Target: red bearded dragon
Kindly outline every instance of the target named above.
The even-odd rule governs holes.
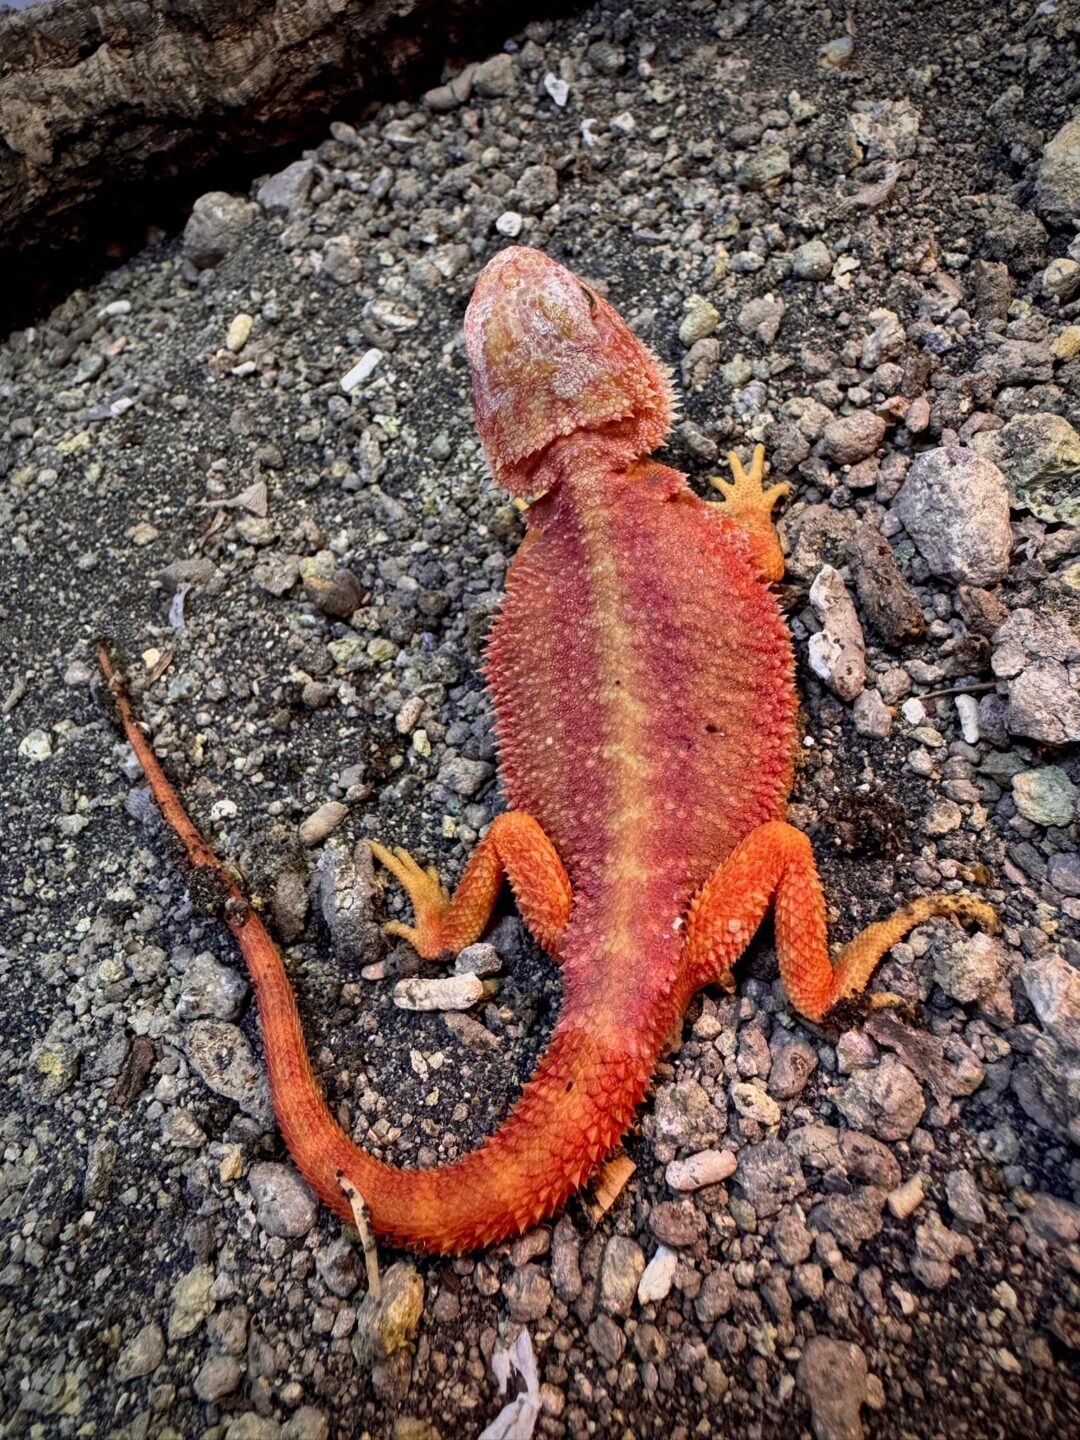
[[[375,1232],[404,1247],[454,1253],[520,1232],[560,1208],[631,1126],[664,1044],[698,988],[732,984],[732,968],[771,907],[781,979],[794,1009],[817,1022],[859,999],[882,955],[916,923],[945,914],[993,928],[994,910],[966,894],[924,896],[871,925],[830,960],[823,893],[808,839],[783,818],[793,777],[797,702],[791,641],[770,587],[785,567],[770,513],[787,486],[764,488],[762,447],[746,472],[733,454],[719,504],[699,499],[683,475],[649,458],[671,428],[672,395],[664,368],[599,293],[539,251],[514,246],[497,254],[480,275],[464,321],[479,430],[496,483],[528,504],[527,533],[507,576],[505,600],[488,642],[487,673],[495,704],[502,781],[511,809],[496,818],[476,848],[452,897],[403,850],[372,844],[374,855],[403,885],[413,905],[413,925],[387,924],[428,960],[460,950],[482,934],[505,878],[533,935],[561,965],[564,1001],[546,1053],[502,1127],[479,1148],[453,1164],[421,1170],[386,1165],[357,1146],[332,1117],[314,1074],[280,952],[242,890],[193,826],[134,719],[122,686],[112,685],[124,726],[162,811],[196,866],[213,871],[225,893],[224,915],[243,952],[257,998],[271,1090],[279,1126],[297,1167],[328,1206],[350,1219],[349,1186],[365,1200]]]

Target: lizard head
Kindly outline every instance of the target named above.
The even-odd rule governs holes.
[[[604,437],[627,463],[657,449],[670,428],[673,401],[665,369],[614,310],[594,289],[538,250],[512,246],[498,253],[481,272],[465,317],[465,337],[472,371],[477,426],[497,482],[514,495],[531,495],[538,487],[538,468],[550,443],[569,434],[589,433]]]

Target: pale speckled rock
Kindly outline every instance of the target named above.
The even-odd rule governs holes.
[[[930,1211],[926,1223],[917,1227],[915,1249],[910,1263],[912,1272],[928,1289],[943,1289],[953,1277],[953,1266],[959,1258],[973,1259],[975,1252],[971,1239],[945,1227],[936,1211]]]
[[[737,1157],[729,1150],[704,1150],[682,1160],[671,1161],[666,1167],[665,1180],[669,1187],[680,1192],[694,1191],[705,1186],[719,1183],[731,1176],[737,1168]]]
[[[299,825],[299,838],[306,847],[313,847],[321,843],[344,821],[348,814],[348,807],[337,801],[327,801],[319,807]]]
[[[645,1258],[640,1246],[628,1237],[613,1234],[605,1247],[600,1267],[599,1286],[599,1303],[610,1315],[623,1316],[630,1314],[641,1277],[645,1268]]]
[[[264,1070],[256,1063],[250,1044],[243,1032],[233,1024],[214,1020],[198,1020],[189,1027],[185,1039],[185,1053],[202,1080],[214,1091],[238,1103],[245,1113],[268,1123],[272,1117],[272,1107]]]
[[[429,1010],[441,1011],[466,1010],[478,1002],[484,996],[484,983],[477,974],[469,973],[437,978],[425,978],[417,977],[401,980],[395,985],[393,995],[394,1003],[401,1008],[418,1011]]]
[[[1034,203],[1040,213],[1053,223],[1080,226],[1080,118],[1073,118],[1065,123],[1051,138],[1043,149],[1035,182]]]
[[[811,668],[817,673],[841,700],[851,701],[861,693],[866,683],[865,641],[854,604],[838,571],[830,566],[824,566],[810,589],[810,602],[823,629],[810,637],[808,649]]]
[[[830,420],[825,426],[823,440],[825,452],[829,459],[840,465],[852,465],[873,455],[883,441],[887,427],[885,421],[870,411],[858,411],[851,415]]]
[[[254,1165],[249,1174],[249,1184],[255,1201],[258,1223],[265,1233],[272,1236],[295,1238],[305,1235],[315,1222],[318,1207],[316,1197],[304,1180],[290,1165],[265,1162]]]
[[[193,1334],[202,1324],[213,1308],[210,1292],[214,1279],[214,1272],[207,1264],[196,1264],[193,1268],[180,1276],[173,1286],[167,1332],[170,1343]]]
[[[1001,942],[993,936],[980,932],[948,945],[935,957],[934,979],[948,995],[962,1004],[970,1004],[991,993],[999,984],[1005,968],[1005,949]]]
[[[1080,1053],[1080,972],[1072,966],[1058,952],[1052,952],[1027,963],[1021,969],[1021,980],[1040,1022],[1061,1045],[1072,1051]]]
[[[796,1383],[810,1403],[812,1426],[816,1440],[862,1440],[864,1433],[860,1412],[867,1399],[868,1365],[863,1351],[854,1343],[815,1335],[806,1344],[796,1370]]]
[[[973,449],[1000,468],[1005,477],[1014,505],[1028,509],[1040,519],[1053,523],[1080,524],[1080,435],[1066,417],[1052,412],[1035,411],[1017,414],[1001,429],[977,433],[972,440]]]
[[[165,1353],[165,1340],[160,1326],[154,1321],[144,1325],[124,1346],[117,1359],[114,1372],[116,1378],[121,1384],[150,1374],[160,1365]]]
[[[923,452],[912,463],[894,504],[895,511],[933,573],[954,582],[982,586],[1002,580],[1008,572],[1012,538],[1009,520],[1009,498],[1005,477],[997,466],[975,452],[956,445]]]
[[[730,1088],[730,1095],[733,1103],[741,1115],[765,1125],[775,1125],[779,1123],[782,1113],[778,1104],[765,1090],[754,1084],[747,1082],[734,1082]]]
[[[925,1101],[919,1081],[903,1063],[887,1055],[876,1068],[857,1072],[837,1096],[837,1105],[853,1127],[868,1131],[886,1141],[906,1139],[919,1123],[925,1110]]]
[[[240,1013],[248,988],[247,981],[237,970],[222,964],[209,952],[202,952],[194,957],[185,971],[176,1010],[177,1017],[185,1021],[203,1017],[210,1017],[226,1021],[233,1020]]]

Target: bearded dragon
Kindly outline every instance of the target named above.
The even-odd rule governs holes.
[[[522,1231],[560,1208],[630,1127],[665,1042],[698,988],[733,985],[732,968],[771,907],[781,979],[794,1009],[812,1022],[838,1016],[861,996],[882,955],[917,923],[943,914],[994,928],[993,908],[963,893],[914,899],[830,956],[823,894],[809,840],[784,819],[794,769],[797,701],[791,640],[770,587],[785,567],[771,512],[788,487],[764,487],[764,449],[757,447],[748,471],[731,455],[732,480],[717,480],[718,504],[699,499],[681,474],[649,458],[670,431],[673,401],[666,370],[595,289],[538,251],[514,246],[497,253],[480,275],[464,321],[478,427],[496,484],[527,504],[527,533],[507,575],[506,597],[487,646],[487,673],[495,705],[502,782],[509,803],[478,844],[452,896],[403,849],[370,848],[410,896],[414,923],[386,925],[428,960],[460,950],[482,934],[505,878],[533,935],[561,966],[564,1000],[547,1050],[503,1126],[478,1149],[449,1165],[417,1171],[384,1164],[356,1145],[333,1119],[314,1076],[282,958],[261,919],[194,827],[115,685],[125,729],[166,818],[183,839],[193,865],[213,870],[226,892],[225,917],[244,955],[256,992],[275,1114],[297,1167],[329,1206],[351,1219],[350,1188],[364,1197],[375,1231],[406,1248],[450,1252],[472,1249]]]

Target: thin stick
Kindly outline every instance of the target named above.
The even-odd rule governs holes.
[[[376,1243],[369,1222],[368,1209],[363,1198],[343,1172],[338,1172],[338,1184],[351,1205],[356,1228],[360,1237],[366,1266],[369,1296],[375,1301],[380,1301],[382,1294]]]
[[[961,686],[941,689],[912,697],[923,701],[969,694],[987,693],[997,689],[997,682],[984,682],[970,686]]]

